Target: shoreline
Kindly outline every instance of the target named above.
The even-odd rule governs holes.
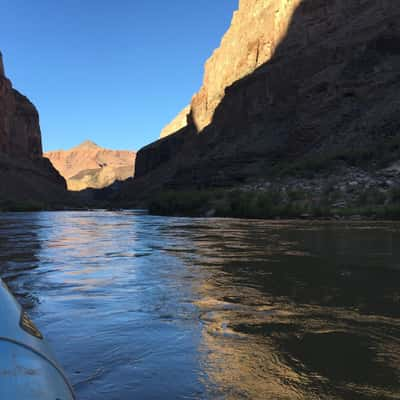
[[[334,223],[347,222],[361,223],[378,222],[385,222],[389,223],[400,222],[400,217],[396,218],[384,218],[376,215],[370,216],[360,214],[338,215],[323,215],[319,216],[307,215],[287,216],[289,215],[279,215],[271,217],[253,216],[211,215],[211,213],[201,213],[183,214],[173,213],[169,214],[163,213],[152,213],[149,209],[143,208],[127,207],[115,208],[99,207],[81,208],[77,207],[53,208],[52,207],[37,209],[24,209],[18,208],[5,210],[0,208],[0,214],[15,213],[58,212],[96,212],[100,211],[107,212],[112,212],[135,211],[140,210],[150,216],[168,217],[175,218],[193,218],[217,220],[218,219],[253,220],[254,221],[289,222],[330,222]]]

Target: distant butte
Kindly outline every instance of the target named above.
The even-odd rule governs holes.
[[[90,140],[86,140],[77,146],[73,148],[75,149],[101,149],[101,147],[94,142]]]
[[[54,166],[66,180],[68,189],[72,191],[79,191],[89,188],[100,189],[111,185],[116,181],[122,181],[134,176],[135,151],[117,150],[111,150],[103,148],[92,141],[87,140],[69,150],[63,150],[47,152],[43,155],[48,158]]]

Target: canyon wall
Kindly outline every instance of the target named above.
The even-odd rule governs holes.
[[[12,84],[6,77],[4,73],[4,65],[0,56],[0,149],[2,153],[15,157],[20,157],[33,159],[42,157],[42,152],[41,135],[39,123],[39,117],[36,109],[28,99],[12,88]]]
[[[331,0],[241,0],[230,27],[219,47],[206,63],[204,82],[199,92],[193,97],[186,126],[139,151],[136,164],[136,184],[141,185],[140,178],[157,180],[161,185],[173,187],[233,185],[261,176],[265,176],[290,164],[309,158],[325,158],[350,152],[371,151],[392,141],[400,131],[400,82],[398,74],[400,67],[400,4],[389,0]]]
[[[301,0],[272,0],[266,1],[240,0],[239,9],[235,12],[229,29],[222,39],[221,44],[206,63],[203,84],[199,92],[193,97],[191,105],[192,117],[198,131],[200,132],[211,123],[216,109],[224,97],[226,88],[238,80],[252,73],[260,66],[270,60],[278,46],[286,34],[293,14]]]
[[[49,159],[53,165],[66,180],[68,189],[72,191],[81,191],[89,188],[98,189],[104,188],[111,185],[117,181],[123,181],[134,176],[134,165],[136,153],[132,151],[105,149],[90,141],[85,141],[78,146],[66,151],[62,150],[45,153],[45,157]]]
[[[199,132],[211,123],[215,111],[225,94],[225,89],[238,80],[252,73],[260,66],[271,59],[277,47],[286,34],[294,11],[298,6],[301,0],[272,0],[266,1],[240,0],[239,9],[234,13],[230,28],[224,36],[219,47],[206,62],[203,83],[198,93],[192,98],[191,105],[181,112],[175,120],[162,131],[161,138],[177,131],[187,125],[187,114],[192,113],[193,120]]]
[[[28,99],[13,88],[11,82],[5,75],[5,71],[1,54],[0,55],[0,201],[7,200],[51,200],[62,196],[65,191],[65,183],[62,177],[56,172],[48,161],[42,157],[42,144],[38,113],[35,107]]]
[[[188,117],[190,113],[191,109],[190,105],[184,108],[167,126],[165,126],[161,132],[160,137],[161,138],[168,136],[187,126],[188,121]]]
[[[4,77],[5,75],[5,73],[4,66],[2,53],[0,51],[0,77]]]

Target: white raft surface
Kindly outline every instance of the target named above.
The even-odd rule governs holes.
[[[74,393],[64,373],[56,361],[49,347],[38,330],[9,291],[4,283],[0,278],[0,400],[75,400]]]

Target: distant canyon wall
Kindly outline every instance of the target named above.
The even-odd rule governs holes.
[[[96,189],[101,189],[109,186],[118,181],[122,181],[133,177],[136,153],[132,151],[122,150],[111,150],[103,148],[90,141],[86,141],[81,144],[69,150],[62,150],[45,153],[45,156],[51,161],[53,165],[66,180],[68,189],[72,191],[81,191],[89,188]]]
[[[382,144],[399,132],[400,88],[398,73],[400,66],[400,3],[387,0],[363,0],[242,0],[221,45],[206,63],[204,81],[200,91],[193,97],[185,125],[180,118],[179,130],[141,149],[137,155],[136,178],[155,179],[172,187],[203,186],[239,183],[257,176],[268,174],[270,170],[310,154],[316,157],[343,151],[357,151]]]

